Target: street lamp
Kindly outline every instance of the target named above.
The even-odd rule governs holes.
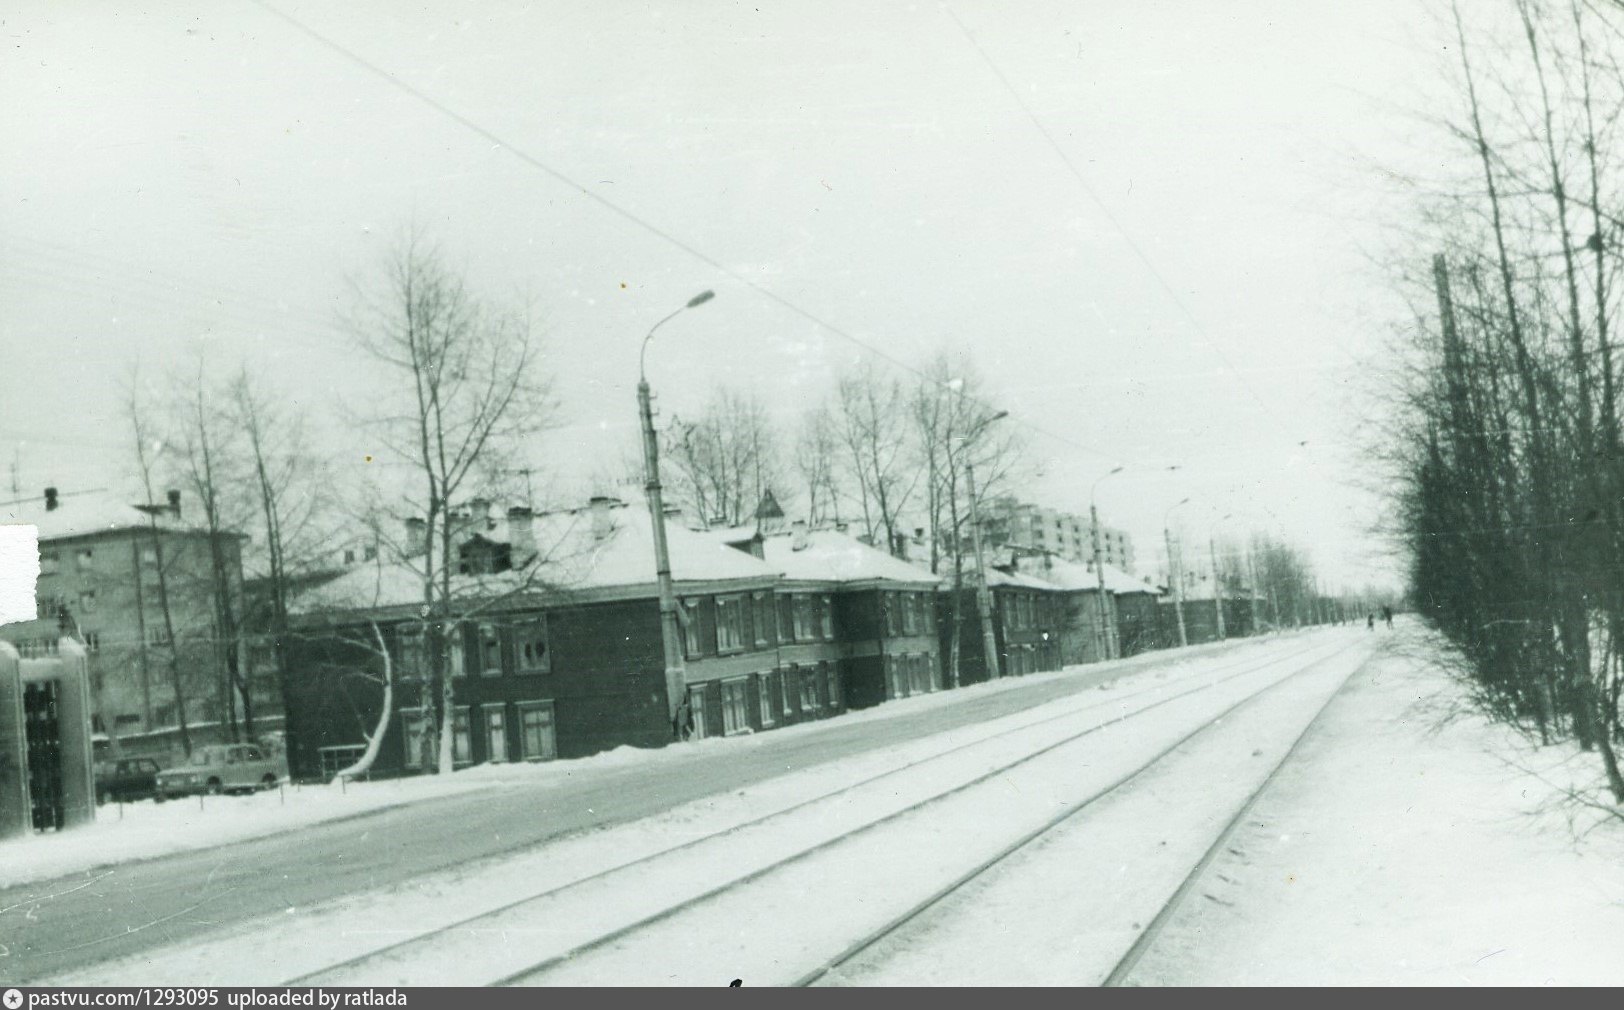
[[[991,621],[992,609],[992,596],[983,554],[978,502],[974,479],[973,458],[966,457],[965,466],[967,491],[969,498],[973,548],[977,570],[977,609],[982,631],[984,658],[989,680],[1001,677],[996,640]],[[1001,410],[977,423],[960,441],[966,444],[973,442],[987,426],[1008,416],[1008,410]]]
[[[1106,659],[1119,658],[1119,650],[1116,646],[1115,624],[1112,601],[1108,598],[1103,570],[1100,529],[1096,501],[1097,488],[1101,482],[1126,470],[1125,465],[1119,465],[1095,480],[1090,490],[1090,512],[1093,565],[1096,571],[1101,625],[1101,640]]]
[[[1174,555],[1170,530],[1170,519],[1172,512],[1191,501],[1191,497],[1186,497],[1164,512],[1164,541],[1168,555],[1169,579],[1173,591],[1180,647],[1188,647],[1187,631],[1183,608],[1182,564],[1175,566]]]
[[[1226,637],[1223,608],[1221,574],[1217,562],[1214,534],[1209,533],[1209,556],[1213,571],[1213,583],[1216,633],[1217,639],[1221,641]],[[1231,512],[1218,519],[1215,526],[1233,517]]]
[[[697,307],[714,297],[714,291],[706,290],[690,299],[687,303],[654,324],[642,342],[639,357],[639,379],[637,393],[644,447],[645,487],[652,523],[658,590],[660,621],[668,702],[668,716],[672,721],[674,735],[681,735],[677,717],[686,695],[685,671],[678,622],[678,612],[667,542],[663,501],[658,464],[658,446],[653,422],[650,390],[645,371],[646,350],[657,329],[682,312]]]

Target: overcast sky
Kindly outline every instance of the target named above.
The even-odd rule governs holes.
[[[789,425],[864,348],[813,319],[912,363],[946,343],[971,355],[1043,466],[1030,498],[1084,512],[1091,483],[1120,462],[1130,468],[1098,489],[1104,518],[1131,531],[1151,568],[1166,507],[1191,494],[1180,520],[1189,534],[1280,524],[1342,585],[1398,578],[1367,530],[1381,512],[1362,482],[1353,386],[1400,309],[1364,257],[1381,241],[1382,187],[1366,163],[1414,160],[1414,123],[1395,111],[1428,86],[1430,21],[1419,0],[885,4],[839,0],[741,3],[275,3],[276,9],[401,83],[396,84],[254,2],[157,3],[134,15],[102,2],[11,3],[0,66],[0,160],[0,449],[19,458],[23,493],[120,485],[129,471],[119,390],[132,360],[153,372],[205,345],[214,362],[247,361],[319,420],[366,392],[367,369],[335,323],[349,288],[415,220],[486,293],[530,296],[542,314],[563,424],[536,453],[571,488],[632,442],[637,347],[648,325],[705,287],[718,299],[663,331],[649,366],[664,411],[697,410],[716,381],[755,386]],[[500,138],[501,145],[423,102],[413,88]],[[353,443],[352,465],[377,446]]]

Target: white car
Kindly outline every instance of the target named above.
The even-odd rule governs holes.
[[[280,761],[258,745],[248,744],[209,745],[198,748],[185,763],[157,773],[156,799],[160,802],[168,798],[202,793],[215,794],[230,791],[249,791],[274,788],[284,776]]]

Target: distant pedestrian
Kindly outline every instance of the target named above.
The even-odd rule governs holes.
[[[686,697],[680,704],[674,720],[674,728],[677,739],[685,741],[691,738],[694,728],[692,710]]]
[[[1374,612],[1369,612],[1367,615],[1367,630],[1371,630],[1373,631],[1375,623],[1375,616]]]
[[[1383,618],[1387,627],[1391,629],[1393,625],[1393,612],[1390,606],[1383,605],[1382,610]]]

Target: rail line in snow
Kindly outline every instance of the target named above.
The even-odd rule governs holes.
[[[1322,721],[1325,714],[1346,686],[1369,662],[1368,656],[1338,687],[1315,712],[1281,758],[1238,808],[1235,813],[1217,833],[1212,843],[1101,983],[1102,987],[1121,987],[1142,958],[1154,945],[1168,923],[1189,896],[1261,797],[1300,751],[1305,742]]]
[[[1012,725],[838,787],[762,815],[617,864],[337,962],[286,981],[285,985],[311,985],[342,979],[351,970],[422,947],[430,951],[436,938],[479,928],[481,923],[618,874],[842,797],[857,790],[1006,737],[1154,693],[1164,694],[1155,701],[1089,725],[1035,750],[1028,751],[985,772],[855,828],[722,883],[692,897],[503,976],[492,984],[510,984],[607,944],[838,843],[982,783],[1066,745],[1186,697],[1212,689],[1236,679],[1322,651],[1326,653],[1268,686],[1274,687],[1340,651],[1340,646],[1316,643],[1278,655],[1250,657],[1147,686],[1110,699],[1096,700]],[[1183,690],[1175,690],[1193,681],[1200,682]]]
[[[628,924],[500,978],[493,985],[531,984],[550,971],[586,954],[767,877],[773,873],[809,859],[847,841],[886,826],[1002,776],[1009,771],[1109,727],[1114,726],[1201,690],[1197,688],[1160,700],[1048,744],[988,772],[797,851]],[[1205,718],[1199,727],[1156,755],[1144,765],[1091,797],[1069,813],[1074,813],[1119,788],[1179,746],[1249,702],[1289,682],[1341,652],[1340,646],[1250,693],[1216,715]],[[827,967],[796,980],[795,985],[805,985],[826,973]],[[1272,664],[1264,664],[1256,668],[1239,672],[1216,683],[1232,680]],[[934,896],[916,907],[921,911],[941,898]],[[860,945],[865,947],[879,938],[879,934],[870,934],[874,939]],[[986,871],[984,867],[972,873],[972,877]],[[988,866],[1005,857],[996,857]]]
[[[1314,661],[1286,676],[1251,693],[1211,717],[1114,782],[1055,813],[1049,820],[1026,832],[895,917],[856,940],[819,967],[795,980],[792,986],[810,986],[925,916],[929,911],[1025,849],[1054,832],[1102,800],[1135,782],[1196,738],[1208,732],[1232,714],[1332,657]],[[1358,670],[1363,668],[1363,662],[1343,679],[1314,715],[1282,759],[1224,827],[1207,852],[1113,970],[1105,984],[1109,985],[1132,968],[1205,868],[1265,788],[1287,762],[1330,703]]]

